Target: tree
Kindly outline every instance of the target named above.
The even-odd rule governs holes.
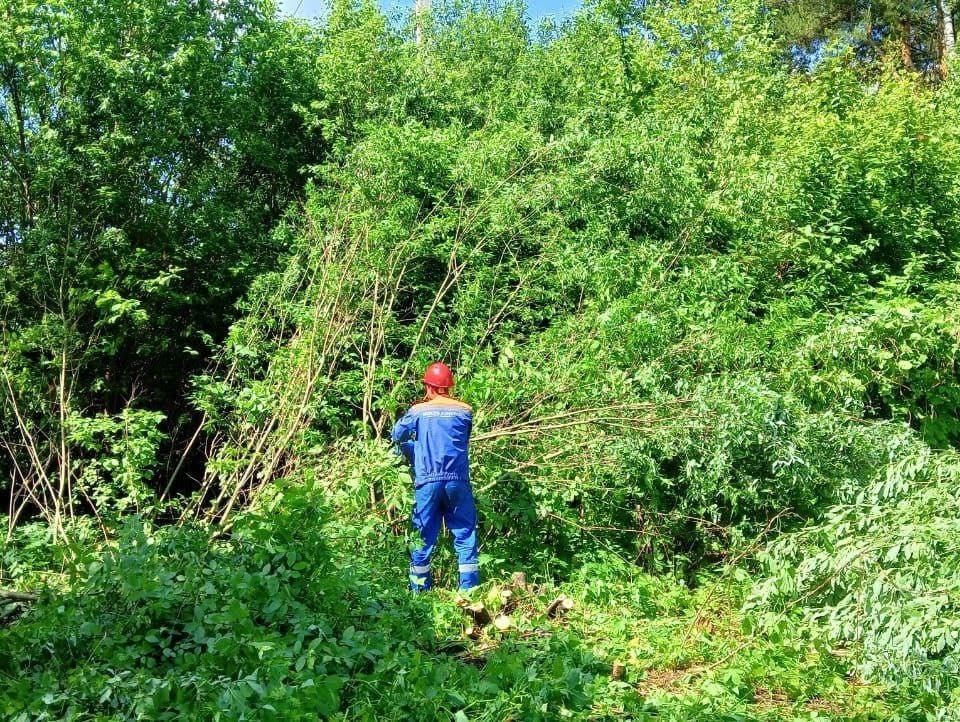
[[[870,61],[887,54],[894,54],[904,68],[925,72],[936,78],[943,78],[947,70],[947,59],[954,51],[953,9],[947,1],[923,2],[912,0],[778,0],[771,5],[776,18],[775,25],[784,47],[796,49],[800,57],[807,58],[816,54],[816,48],[824,42],[833,39],[855,47],[862,59]]]
[[[190,374],[201,368],[234,316],[234,304],[253,276],[269,267],[280,248],[270,229],[305,183],[302,168],[325,158],[332,144],[305,125],[298,109],[317,97],[317,78],[311,71],[320,40],[308,26],[275,20],[271,2],[169,2],[153,0],[45,3],[33,0],[7,2],[0,23],[0,289],[4,374],[0,419],[10,462],[28,477],[58,458],[60,470],[70,466],[68,419],[74,414],[117,413],[131,405],[156,409],[167,417],[165,429],[174,436],[187,406],[185,390]]]

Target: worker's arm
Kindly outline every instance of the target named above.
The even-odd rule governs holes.
[[[414,462],[414,444],[413,439],[416,429],[416,420],[413,414],[408,412],[396,423],[391,434],[392,440],[401,455],[412,465]]]
[[[392,441],[397,445],[410,440],[414,437],[416,430],[416,417],[412,412],[408,411],[396,423],[392,431]]]

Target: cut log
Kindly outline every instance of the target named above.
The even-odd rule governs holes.
[[[509,589],[502,589],[499,594],[501,602],[501,612],[506,613],[514,610],[517,604],[517,598],[515,593]]]
[[[549,604],[546,609],[546,615],[551,618],[563,615],[573,609],[574,604],[573,600],[564,595],[560,595]]]
[[[499,631],[504,632],[513,628],[514,626],[512,618],[506,615],[498,615],[493,621],[493,626]]]
[[[18,602],[29,602],[36,601],[38,597],[37,593],[27,592],[21,592],[14,590],[6,590],[0,589],[0,600],[6,600]]]
[[[526,590],[527,584],[526,576],[524,572],[516,572],[512,574],[511,582],[511,586],[519,590]]]
[[[614,661],[612,666],[611,673],[611,679],[616,680],[621,680],[624,678],[626,671],[626,667],[622,662],[618,661]]]
[[[490,613],[482,602],[475,602],[473,603],[465,603],[461,605],[465,613],[470,616],[476,626],[481,627],[488,625],[491,620]]]
[[[473,640],[477,640],[481,637],[482,633],[482,628],[474,625],[470,625],[465,628],[464,632],[465,636]]]

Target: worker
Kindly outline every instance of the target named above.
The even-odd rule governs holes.
[[[445,363],[437,362],[429,365],[424,375],[425,399],[416,404],[396,423],[391,438],[413,468],[414,496],[413,524],[419,532],[422,546],[411,551],[410,588],[415,591],[424,591],[432,587],[431,561],[443,521],[452,534],[459,564],[459,588],[464,591],[479,585],[479,570],[477,544],[477,514],[469,477],[468,445],[472,427],[472,411],[469,405],[450,396],[454,385],[453,373]]]

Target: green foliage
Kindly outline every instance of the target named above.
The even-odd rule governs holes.
[[[812,335],[785,369],[803,395],[813,404],[846,406],[852,410],[861,408],[863,398],[868,400],[867,415],[875,417],[891,416],[909,419],[919,428],[925,440],[937,447],[956,445],[958,438],[958,389],[955,370],[958,348],[956,307],[957,281],[948,278],[924,288],[919,298],[909,293],[911,282],[904,277],[890,277],[861,311],[829,319],[822,330]]]
[[[101,553],[83,558],[72,586],[43,596],[26,616],[0,632],[0,711],[7,719],[317,719],[474,719],[590,719],[628,714],[642,720],[807,719],[821,698],[830,698],[835,720],[880,720],[885,709],[876,689],[850,686],[843,678],[843,667],[795,638],[757,645],[731,662],[729,654],[744,643],[735,615],[743,584],[726,579],[710,580],[696,593],[669,577],[652,577],[612,555],[598,555],[561,589],[546,584],[521,592],[514,631],[486,633],[478,642],[461,638],[463,615],[449,594],[411,596],[397,585],[407,561],[400,545],[389,543],[389,526],[366,519],[362,525],[317,513],[318,492],[309,484],[288,487],[257,512],[240,516],[229,539],[210,541],[208,529],[192,526],[159,528],[133,518]],[[560,591],[574,596],[575,608],[566,618],[550,619],[543,613],[548,601]],[[496,610],[499,587],[488,585],[477,591]],[[614,680],[611,667],[616,659],[624,662],[627,676]]]
[[[31,718],[451,719],[918,719],[955,714],[955,452],[960,436],[958,261],[960,217],[960,82],[928,86],[838,45],[802,75],[782,61],[784,21],[753,0],[594,4],[532,39],[522,6],[457,1],[436,6],[415,44],[368,2],[339,2],[313,27],[276,19],[265,3],[35,3],[12,4],[0,36],[0,284],[3,343],[0,425],[13,523],[39,511],[51,524],[17,526],[4,551],[4,582],[33,583],[57,569],[41,602],[0,632],[3,715]],[[410,597],[403,593],[409,477],[384,440],[394,418],[416,395],[419,368],[440,357],[458,369],[457,393],[476,408],[472,474],[480,508],[483,571],[495,583],[522,569],[535,582],[515,632],[466,641],[450,596]],[[545,620],[542,607],[559,590],[578,600],[569,620]],[[741,630],[738,610],[751,584],[749,631]],[[613,679],[612,660],[628,660],[632,680]],[[448,549],[439,556],[439,586],[450,586]]]
[[[307,128],[295,107],[317,98],[318,82],[310,59],[321,41],[310,28],[273,18],[274,5],[262,2],[40,2],[21,0],[6,4],[0,30],[0,295],[4,365],[11,372],[0,403],[0,434],[15,439],[23,433],[11,407],[14,395],[29,435],[44,440],[64,435],[63,419],[73,414],[120,413],[130,400],[165,417],[164,428],[177,446],[192,413],[183,390],[190,375],[201,370],[236,314],[233,305],[256,275],[269,269],[278,252],[269,229],[303,188],[302,168],[327,157],[332,145]],[[18,448],[11,459],[4,453],[3,474],[42,475],[43,464]],[[70,465],[70,449],[60,449],[58,463]]]
[[[847,489],[841,503],[831,508],[822,522],[774,541],[761,556],[768,578],[756,587],[752,604],[761,611],[758,622],[775,630],[802,617],[810,635],[851,648],[864,675],[899,685],[923,707],[940,707],[940,716],[946,719],[956,714],[960,627],[955,601],[959,558],[956,541],[960,520],[955,496],[960,464],[954,453],[935,454],[906,435],[890,440],[890,454],[897,458],[866,487]]]
[[[76,460],[78,490],[101,512],[145,512],[144,506],[152,497],[149,483],[155,472],[157,453],[164,436],[158,427],[163,420],[162,413],[128,409],[115,417],[104,415],[91,418],[74,415],[67,420],[69,442],[76,444],[77,449],[90,455],[88,459]]]

